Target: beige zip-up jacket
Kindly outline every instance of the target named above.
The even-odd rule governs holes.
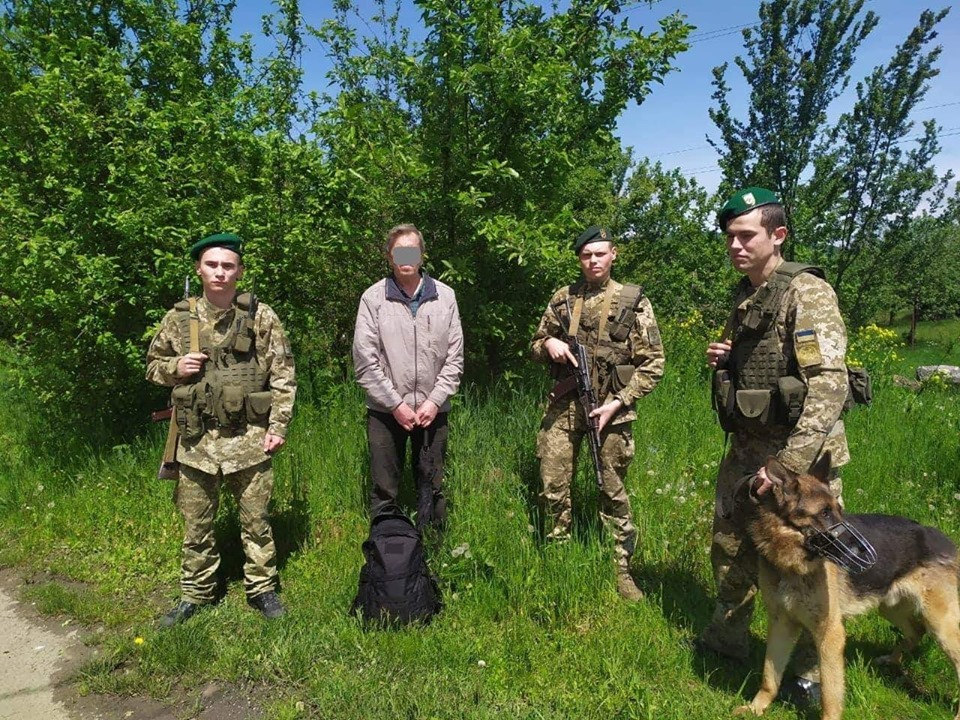
[[[442,413],[450,410],[450,399],[458,390],[463,370],[463,336],[455,293],[450,287],[424,274],[419,303],[415,314],[411,311],[410,300],[401,291],[392,277],[381,280],[368,288],[361,297],[355,327],[353,346],[354,369],[357,380],[366,393],[366,406],[373,411],[391,412],[403,402],[415,410],[427,399],[435,403]]]

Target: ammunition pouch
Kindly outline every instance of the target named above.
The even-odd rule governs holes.
[[[176,410],[176,418],[181,437],[186,441],[197,440],[204,434],[203,414],[207,406],[205,393],[201,392],[204,383],[193,383],[175,386],[172,392],[172,403]]]
[[[735,409],[735,394],[731,377],[728,369],[717,369],[713,374],[712,395],[713,405],[718,417],[719,424],[725,432],[733,432],[737,426],[737,417]]]
[[[614,367],[610,377],[610,381],[611,389],[613,393],[619,392],[628,386],[635,372],[635,366],[628,364],[619,364]]]
[[[249,393],[246,397],[246,419],[250,424],[263,425],[268,421],[272,405],[272,393],[268,391]]]
[[[799,378],[792,376],[785,376],[778,379],[778,387],[782,412],[782,420],[789,426],[795,425],[800,417],[807,392],[807,387]]]
[[[610,339],[618,343],[623,342],[627,339],[636,319],[636,313],[630,310],[620,314],[616,319],[608,321],[608,330]]]
[[[235,384],[224,384],[219,387],[218,397],[214,401],[217,421],[220,426],[232,429],[238,429],[246,423],[244,392],[242,386]]]
[[[771,418],[774,414],[772,391],[765,389],[745,389],[735,391],[735,404],[740,416],[752,424],[757,424],[765,426],[771,424]]]
[[[848,380],[848,393],[844,405],[844,410],[848,410],[857,405],[870,405],[873,397],[872,388],[872,380],[867,370],[862,367],[847,367]]]
[[[807,392],[806,386],[799,378],[792,376],[785,376],[778,379],[776,391],[764,388],[754,389],[736,389],[730,373],[727,369],[719,369],[714,373],[712,392],[713,405],[722,429],[726,432],[732,432],[738,429],[754,429],[766,426],[794,426],[801,416]]]

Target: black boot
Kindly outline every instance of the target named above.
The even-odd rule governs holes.
[[[263,616],[268,619],[276,619],[281,617],[285,614],[285,610],[278,597],[274,591],[269,591],[249,599],[248,604],[260,611]]]
[[[788,703],[801,710],[819,706],[821,701],[821,683],[797,676],[785,681],[781,685],[777,696],[780,701]]]
[[[170,628],[187,620],[197,613],[202,606],[201,605],[182,600],[173,608],[159,619],[159,626],[162,628]]]

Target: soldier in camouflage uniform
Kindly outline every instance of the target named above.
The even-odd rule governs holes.
[[[268,516],[268,506],[273,486],[272,455],[282,446],[291,418],[296,388],[294,363],[288,339],[275,312],[246,293],[238,295],[235,288],[243,272],[241,239],[229,232],[205,237],[190,249],[203,285],[203,297],[180,302],[165,317],[148,350],[146,378],[153,383],[173,387],[173,404],[180,430],[178,454],[180,473],[175,494],[176,503],[185,520],[180,601],[160,622],[166,628],[190,618],[199,608],[214,601],[220,557],[215,543],[214,528],[221,482],[232,492],[238,504],[242,541],[245,553],[244,584],[249,603],[270,619],[285,613],[277,595],[276,551]]]
[[[741,477],[756,473],[766,482],[764,464],[769,456],[775,456],[793,472],[804,473],[824,453],[830,450],[834,465],[831,489],[840,498],[841,485],[837,468],[850,461],[841,413],[849,390],[845,363],[846,331],[834,292],[818,268],[784,261],[780,249],[788,233],[784,209],[773,192],[762,188],[747,188],[734,195],[721,210],[718,226],[726,233],[728,250],[733,266],[745,276],[737,288],[734,308],[720,341],[708,344],[708,363],[716,369],[713,400],[722,426],[730,435],[731,444],[718,472],[711,558],[718,597],[713,617],[698,643],[726,656],[742,659],[748,655],[749,627],[753,610],[758,566],[754,548],[742,535],[731,513],[733,488]],[[793,661],[800,677],[781,691],[803,701],[816,699],[819,678],[815,655],[809,644],[800,646]]]
[[[531,343],[533,359],[550,363],[556,377],[570,376],[563,366],[576,361],[565,338],[574,335],[587,351],[592,381],[599,405],[591,415],[598,418],[601,437],[602,486],[600,515],[605,525],[613,532],[616,548],[618,592],[627,599],[638,600],[643,597],[629,570],[638,537],[624,480],[635,452],[630,423],[636,419],[635,401],[652,391],[663,375],[664,354],[652,306],[639,287],[617,283],[609,277],[617,251],[607,230],[591,225],[573,244],[584,275],[579,281],[554,293]],[[552,395],[538,434],[537,447],[543,490],[541,495],[548,524],[548,539],[560,541],[568,538],[572,527],[570,488],[581,444],[587,431],[586,417],[574,385],[567,380],[559,382]]]

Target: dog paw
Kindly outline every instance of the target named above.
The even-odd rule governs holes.
[[[735,709],[733,713],[735,716],[752,715],[758,715],[762,714],[755,711],[752,705],[744,705]]]

